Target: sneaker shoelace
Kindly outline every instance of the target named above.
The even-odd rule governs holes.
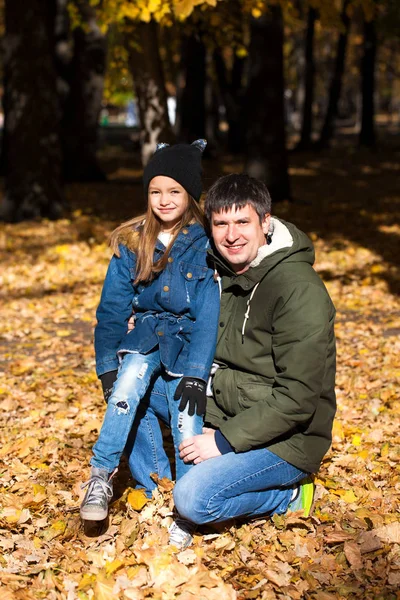
[[[111,485],[106,481],[100,477],[96,476],[93,476],[86,482],[82,484],[81,489],[88,487],[88,493],[87,498],[85,504],[97,504],[99,501],[99,496],[101,495],[104,497],[100,499],[108,502],[112,498],[113,494],[113,489]]]

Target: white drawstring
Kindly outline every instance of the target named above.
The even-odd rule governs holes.
[[[249,317],[250,311],[250,304],[256,290],[259,285],[259,281],[254,287],[251,293],[250,297],[247,301],[247,309],[244,318],[242,329],[242,345],[244,342],[244,335],[245,331],[246,323]]]

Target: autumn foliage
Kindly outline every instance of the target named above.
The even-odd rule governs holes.
[[[104,240],[115,223],[102,214],[119,206],[121,220],[132,212],[133,194],[140,196],[140,186],[124,184],[72,185],[66,190],[74,209],[70,217],[56,222],[43,221],[0,226],[1,277],[0,382],[1,432],[0,459],[0,600],[49,600],[197,599],[226,600],[258,598],[263,600],[308,598],[317,600],[366,599],[396,600],[400,598],[399,445],[399,339],[400,327],[398,258],[400,229],[398,223],[400,154],[393,152],[372,156],[344,148],[293,159],[291,169],[296,204],[276,204],[276,214],[294,222],[312,236],[317,252],[316,268],[326,283],[337,308],[338,367],[337,382],[338,413],[334,428],[333,445],[318,474],[314,514],[307,520],[296,514],[199,529],[193,547],[181,552],[167,545],[172,506],[171,481],[161,481],[152,501],[134,489],[126,468],[121,469],[109,522],[104,530],[84,531],[79,518],[80,484],[87,479],[90,450],[101,424],[104,406],[100,387],[95,375],[92,339],[95,310],[110,253]],[[212,181],[215,165],[206,165],[207,181]],[[228,172],[241,166],[227,162],[219,169]]]

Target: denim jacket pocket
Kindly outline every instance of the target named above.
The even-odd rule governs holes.
[[[190,281],[204,279],[208,271],[208,267],[203,267],[199,265],[194,265],[190,263],[181,261],[180,264],[180,271],[185,280]]]
[[[179,266],[181,274],[183,278],[185,288],[187,305],[195,303],[197,292],[197,286],[200,281],[205,279],[208,271],[207,267],[203,267],[199,265],[194,265],[190,263],[182,261]]]

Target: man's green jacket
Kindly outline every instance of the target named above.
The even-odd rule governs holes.
[[[288,462],[307,472],[315,472],[331,443],[332,424],[336,408],[335,393],[335,346],[334,327],[335,309],[323,283],[312,267],[314,260],[314,248],[309,238],[292,224],[272,217],[273,234],[268,236],[269,243],[259,249],[257,257],[246,272],[238,276],[214,251],[213,256],[222,280],[222,287],[219,332],[215,361],[219,366],[213,379],[213,397],[208,400],[206,422],[219,429],[237,453],[264,446]]]

